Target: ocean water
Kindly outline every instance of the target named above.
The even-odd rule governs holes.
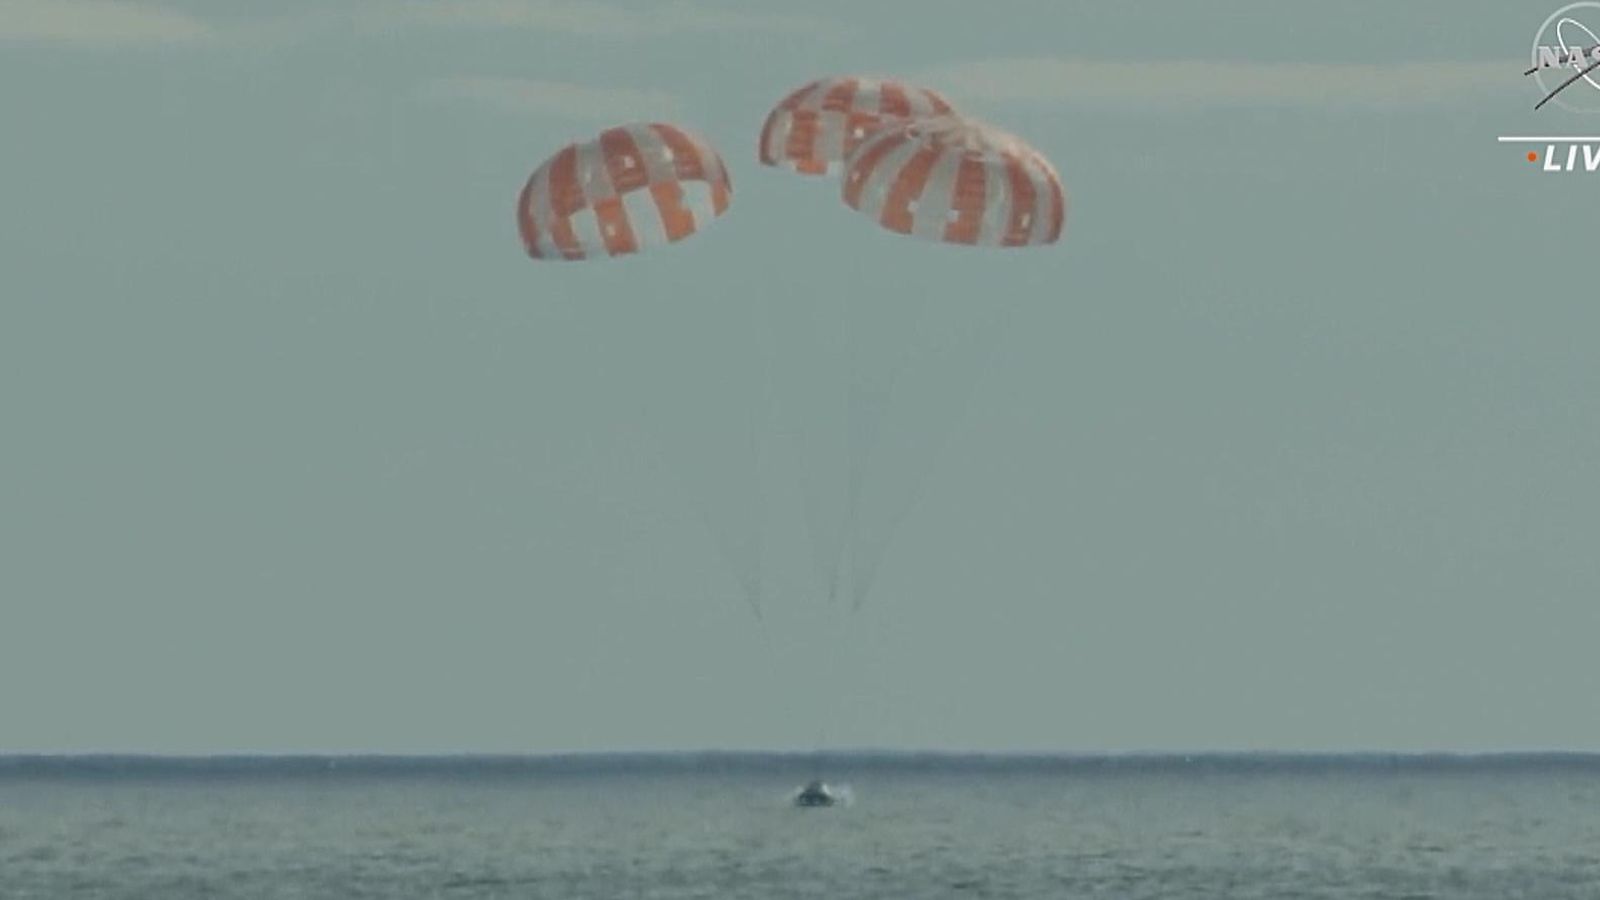
[[[551,898],[754,898],[1386,898],[1600,898],[1600,757],[1271,757],[1006,759],[864,756],[823,759],[739,756],[529,759],[251,759],[201,760],[0,758],[0,896],[3,900],[249,898]],[[816,771],[850,788],[855,800],[848,808],[791,809],[787,797]]]

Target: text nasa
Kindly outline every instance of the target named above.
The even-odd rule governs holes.
[[[1570,48],[1550,46],[1538,46],[1533,64],[1537,69],[1571,67],[1580,71],[1588,68],[1590,64],[1600,64],[1600,43],[1588,49],[1580,47]]]

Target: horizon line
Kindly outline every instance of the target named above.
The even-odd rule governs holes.
[[[1186,750],[1144,749],[1108,750],[997,750],[858,747],[826,749],[729,749],[720,748],[521,751],[261,751],[177,752],[104,750],[76,751],[0,750],[0,760],[56,760],[225,761],[389,760],[400,761],[542,761],[633,758],[665,759],[695,757],[783,758],[794,757],[919,758],[1021,760],[1200,759],[1244,758],[1396,758],[1593,757],[1600,760],[1600,749],[1563,749],[1559,748],[1475,750],[1459,749],[1208,749]]]

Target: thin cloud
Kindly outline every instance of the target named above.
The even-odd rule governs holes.
[[[560,82],[498,77],[456,76],[431,80],[421,88],[420,95],[426,101],[473,104],[496,112],[518,115],[548,116],[588,121],[618,121],[652,119],[676,116],[681,110],[681,102],[675,94],[655,89],[609,88]]]
[[[1357,64],[1190,61],[1131,62],[1068,58],[1013,58],[956,63],[926,70],[917,76],[920,81],[973,101],[1169,106],[1196,105],[1348,105],[1388,107],[1474,101],[1488,91],[1526,88],[1514,67],[1501,62],[1420,62]]]
[[[682,2],[653,2],[635,10],[599,0],[432,0],[371,7],[370,18],[376,22],[453,27],[484,27],[525,29],[587,37],[631,39],[679,34],[766,33],[825,38],[840,38],[844,31],[830,22],[801,14],[759,12],[735,8],[715,9]]]
[[[209,38],[215,33],[209,25],[185,13],[160,7],[107,0],[0,0],[0,42],[36,43],[99,46],[187,43]]]
[[[826,20],[798,13],[754,11],[737,7],[709,8],[680,0],[643,3],[635,9],[607,0],[366,0],[298,13],[218,20],[204,19],[173,9],[118,0],[0,0],[0,42],[43,42],[78,45],[115,45],[188,42],[216,38],[246,43],[294,41],[333,32],[386,33],[408,28],[510,30],[603,40],[636,40],[693,34],[708,35],[760,34],[833,41],[846,37],[846,30]]]

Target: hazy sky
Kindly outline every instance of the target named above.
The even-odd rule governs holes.
[[[1497,134],[1594,133],[1600,119],[1547,107],[1520,73],[1550,2],[1145,2],[818,0],[806,3],[503,0],[132,4],[75,0],[0,0],[0,750],[527,751],[641,748],[872,746],[1006,750],[1600,748],[1600,304],[1591,285],[1596,176],[1543,174]],[[805,80],[842,71],[912,76],[1035,143],[1061,170],[1072,206],[1060,246],[998,253],[919,243],[880,231],[838,203],[835,188],[758,166],[755,138],[768,107]],[[690,125],[723,150],[735,183],[732,211],[695,240],[621,263],[539,264],[521,255],[511,211],[524,178],[563,143],[641,117]],[[883,384],[910,353],[864,487],[863,532],[892,536],[866,608],[829,607],[812,550],[819,501],[833,502],[847,373]],[[760,534],[764,623],[746,609],[736,577]],[[844,320],[856,330],[859,369],[825,335]]]

